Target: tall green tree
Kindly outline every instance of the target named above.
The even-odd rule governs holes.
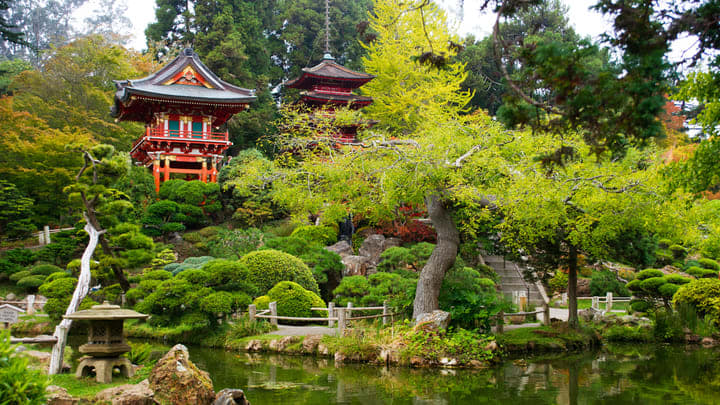
[[[31,221],[33,200],[23,196],[15,186],[15,185],[4,180],[0,180],[0,234],[9,237],[15,237],[26,236],[36,228]]]

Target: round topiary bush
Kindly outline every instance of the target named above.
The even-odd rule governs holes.
[[[143,280],[165,280],[169,279],[173,277],[173,273],[170,272],[165,270],[154,270],[143,274],[142,277]]]
[[[677,274],[672,274],[670,275],[664,276],[668,283],[676,284],[677,285],[681,285],[689,283],[691,279],[681,276]]]
[[[259,294],[264,294],[280,282],[285,281],[292,281],[300,285],[304,288],[317,294],[319,293],[318,285],[313,277],[310,269],[299,259],[289,254],[276,250],[270,249],[256,251],[249,253],[241,258],[239,262],[247,267],[250,273],[250,280],[259,290]]]
[[[10,281],[16,282],[16,283],[21,279],[27,277],[31,275],[31,272],[28,270],[24,270],[15,273],[9,276]]]
[[[717,271],[715,272],[720,271],[720,265],[717,261],[710,259],[706,258],[702,258],[698,260],[698,262],[703,268],[712,270]]]
[[[698,314],[702,316],[709,316],[717,322],[720,320],[720,279],[708,279],[704,278],[702,279],[694,280],[680,287],[673,297],[673,303],[676,307],[682,305],[689,305],[695,308]]]
[[[297,283],[289,281],[282,281],[269,290],[267,295],[271,301],[276,301],[277,305],[278,315],[282,316],[301,317],[310,317],[312,314],[311,307],[325,307],[325,303],[316,293],[307,290]]]
[[[35,266],[30,269],[30,273],[33,275],[39,275],[48,276],[53,273],[64,272],[64,270],[57,266],[49,264],[40,264]]]
[[[652,293],[657,291],[660,286],[667,283],[667,280],[662,276],[660,277],[653,277],[645,279],[641,281],[640,286],[645,292]]]
[[[62,298],[71,296],[75,289],[77,283],[77,279],[73,277],[64,277],[49,281],[46,279],[44,283],[39,288],[39,293],[48,298]]]
[[[640,271],[637,275],[636,280],[643,280],[651,278],[659,277],[663,277],[664,275],[665,274],[661,271],[656,269],[647,269]]]
[[[65,271],[61,272],[53,273],[45,278],[45,283],[49,283],[56,280],[64,278],[72,278],[72,274],[70,272]]]
[[[265,295],[257,297],[252,303],[256,306],[257,311],[264,310],[265,310],[269,308],[269,303],[272,302],[272,301],[269,296]]]
[[[39,287],[44,283],[45,276],[39,275],[31,275],[21,279],[17,282],[17,286],[24,289],[28,293],[36,292]]]
[[[649,302],[642,300],[631,301],[631,309],[635,312],[647,312],[652,306]]]
[[[210,280],[210,274],[205,271],[197,269],[189,269],[179,273],[177,276],[178,277],[186,280],[192,284],[202,286],[206,285]]]

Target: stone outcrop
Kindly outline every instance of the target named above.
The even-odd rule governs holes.
[[[95,400],[99,402],[104,401],[103,403],[109,403],[113,405],[153,405],[157,404],[154,398],[154,392],[150,388],[149,382],[147,379],[137,384],[131,384],[123,385],[106,389],[100,392],[95,396]]]
[[[46,388],[47,395],[46,400],[48,405],[76,405],[80,403],[79,399],[74,398],[68,394],[67,390],[61,387],[55,385],[51,385]]]
[[[345,269],[343,271],[343,277],[359,275],[365,276],[369,274],[369,269],[374,268],[368,258],[364,256],[348,255],[343,258],[341,262],[345,265]]]
[[[155,392],[155,399],[161,404],[186,405],[211,405],[215,399],[213,385],[208,373],[199,369],[190,361],[188,351],[185,346],[178,344],[162,357],[153,368],[149,377],[150,388]]]
[[[325,249],[338,254],[342,258],[347,257],[345,256],[353,255],[353,249],[351,244],[347,241],[342,240],[331,246],[325,247]]]
[[[416,327],[427,327],[429,326],[435,329],[447,329],[450,323],[451,319],[451,314],[448,312],[439,310],[435,310],[434,312],[421,314],[416,320],[417,324]]]
[[[217,393],[215,400],[212,405],[250,405],[250,403],[245,397],[244,392],[240,389],[223,389]]]
[[[385,236],[378,234],[374,234],[368,236],[363,242],[359,250],[359,255],[367,257],[370,263],[375,267],[379,262],[380,256],[384,250],[383,251],[383,247],[385,242]]]

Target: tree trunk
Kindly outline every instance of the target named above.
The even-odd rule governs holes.
[[[569,313],[568,320],[568,325],[572,328],[579,328],[577,305],[577,255],[577,251],[574,245],[570,244],[568,265],[569,269],[568,274],[568,309]]]
[[[80,273],[75,291],[65,314],[68,315],[77,311],[82,301],[88,293],[91,279],[90,262],[95,249],[97,247],[99,236],[102,234],[92,224],[88,219],[84,228],[89,236],[89,242],[82,256],[81,261]],[[69,329],[72,323],[70,319],[63,319],[55,329],[54,336],[58,339],[52,350],[48,374],[59,374],[62,369],[64,350]]]
[[[413,319],[417,319],[421,314],[431,312],[439,308],[438,299],[441,287],[446,271],[454,264],[457,254],[460,241],[458,230],[451,215],[451,211],[437,195],[426,196],[426,206],[433,225],[437,233],[437,244],[426,264],[422,270],[418,279],[413,311]]]

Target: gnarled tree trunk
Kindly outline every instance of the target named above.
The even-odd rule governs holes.
[[[88,244],[82,256],[81,261],[80,273],[77,285],[70,303],[64,315],[68,315],[77,311],[80,304],[88,292],[91,279],[90,262],[94,251],[97,246],[99,237],[102,233],[92,226],[91,222],[88,220],[84,228],[89,236]],[[52,350],[48,374],[59,374],[62,370],[63,358],[68,332],[73,321],[64,318],[55,329],[54,336],[58,339]]]
[[[426,197],[426,206],[433,225],[437,233],[437,244],[426,264],[423,268],[418,279],[413,311],[413,319],[417,319],[421,314],[431,312],[439,308],[438,298],[443,280],[448,269],[454,264],[457,254],[460,241],[459,232],[451,215],[451,211],[437,194]]]
[[[579,328],[577,301],[577,282],[578,264],[577,260],[578,256],[577,250],[575,246],[569,243],[568,274],[568,309],[569,313],[568,320],[568,325],[572,328]]]

